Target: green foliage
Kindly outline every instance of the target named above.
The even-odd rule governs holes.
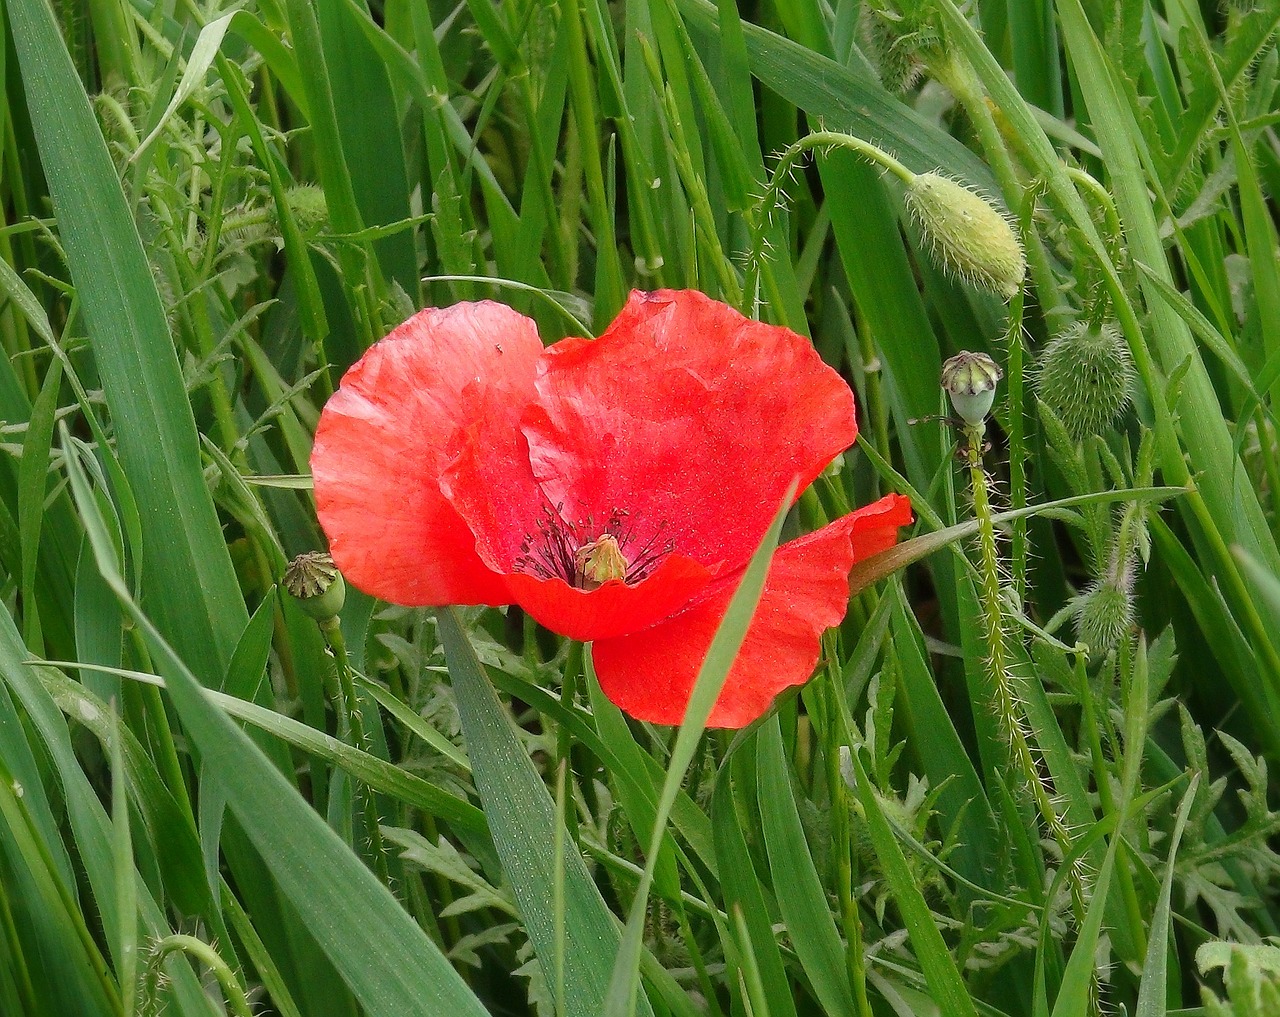
[[[236,8],[133,0],[8,0],[0,27],[5,123],[0,181],[0,1013],[30,1015],[380,1014],[955,1015],[1205,1014],[1256,1017],[1280,1011],[1276,776],[1280,755],[1280,277],[1275,266],[1280,3],[893,0],[859,2],[258,0]],[[889,580],[860,586],[808,684],[743,733],[631,723],[601,694],[589,655],[511,609],[414,610],[379,604],[353,588],[323,628],[279,588],[291,558],[322,550],[307,466],[319,410],[360,353],[418,307],[497,297],[534,317],[548,340],[610,321],[629,290],[691,286],[805,335],[856,390],[862,435],[778,526],[810,531],[889,490],[911,494],[920,538],[859,575]],[[1002,377],[987,421],[943,421],[942,362],[962,349],[990,355]],[[725,677],[773,546],[767,542],[702,675],[700,709]]]

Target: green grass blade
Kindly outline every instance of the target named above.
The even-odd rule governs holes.
[[[16,925],[24,931],[25,952],[40,962],[27,968],[37,975],[37,992],[51,1003],[50,1012],[114,1015],[123,1013],[117,988],[110,978],[108,968],[85,924],[86,914],[80,911],[68,887],[49,864],[48,854],[24,808],[12,778],[0,765],[0,857],[7,875],[5,894],[11,907],[17,908]]]
[[[854,793],[861,805],[871,841],[906,928],[929,990],[943,1017],[977,1017],[977,1010],[936,922],[903,854],[892,827],[885,815],[861,757],[862,750],[850,717],[846,714],[843,719],[846,726],[846,740],[850,747],[850,759],[854,773]]]
[[[78,459],[66,441],[67,463],[73,491],[103,576],[142,633],[166,680],[171,700],[207,773],[221,785],[229,807],[278,887],[370,1017],[401,1017],[408,1014],[432,1015],[443,1012],[484,1017],[485,1010],[437,948],[388,891],[311,808],[261,750],[213,704],[192,673],[133,600],[118,571],[115,555]]]
[[[437,623],[448,661],[472,771],[504,869],[511,884],[529,936],[550,985],[556,984],[557,937],[563,936],[566,1013],[583,1017],[599,1017],[620,938],[618,929],[576,849],[568,848],[558,860],[550,832],[559,820],[552,799],[515,732],[510,719],[489,682],[455,610],[444,609],[437,612]],[[557,867],[562,871],[564,929],[555,928]],[[642,995],[641,1013],[653,1013]]]
[[[62,374],[61,362],[55,358],[51,363],[39,395],[34,403],[23,444],[19,473],[18,516],[22,558],[21,569],[21,585],[24,601],[24,638],[35,652],[43,652],[43,639],[35,592],[37,561],[45,509],[44,504],[48,485],[49,457]]]
[[[1166,1017],[1167,970],[1169,939],[1171,920],[1171,902],[1177,852],[1199,785],[1200,775],[1193,773],[1176,817],[1167,855],[1167,866],[1151,921],[1148,947],[1134,1017]]]
[[[133,489],[144,494],[137,505],[143,521],[143,575],[159,628],[208,685],[219,682],[247,617],[214,509],[201,471],[195,425],[159,295],[106,146],[47,4],[40,0],[18,0],[7,8],[41,159],[59,222],[61,239],[76,287],[115,429],[121,463]]]
[[[745,570],[699,670],[671,756],[657,811],[652,838],[646,852],[646,864],[639,888],[630,908],[623,941],[614,965],[604,1012],[611,1017],[630,1017],[635,1011],[636,974],[641,954],[641,942],[649,888],[659,856],[662,838],[682,781],[691,762],[709,717],[747,632],[764,589],[769,567],[795,492],[794,480],[782,501],[782,505]]]
[[[134,875],[134,857],[119,716],[113,713],[110,718],[109,754],[112,780],[112,821],[118,927],[109,931],[118,966],[123,1012],[130,1016],[134,1012],[138,970],[137,890]]]
[[[857,1012],[845,959],[845,952],[801,827],[788,770],[779,722],[776,715],[764,724],[758,736],[758,805],[778,904],[797,955],[819,1001],[827,1014],[852,1014]]]
[[[894,582],[891,587],[893,638],[903,696],[898,699],[898,710],[905,715],[931,787],[944,786],[937,803],[939,829],[946,832],[959,822],[959,842],[952,864],[970,881],[982,883],[984,873],[993,870],[999,846],[996,842],[996,824],[983,786],[939,695],[936,681],[927,666],[917,627],[899,583]]]
[[[354,19],[360,17],[345,0],[321,0],[317,4],[317,16],[331,86],[335,120],[361,221],[368,227],[404,221],[411,218],[410,195],[398,107],[386,68]],[[419,288],[417,259],[412,231],[402,231],[375,241],[372,246],[387,279],[396,281],[416,306]]]
[[[767,999],[769,1017],[796,1017],[796,1010],[766,904],[736,812],[730,767],[726,766],[719,771],[712,806],[712,820],[717,858],[721,872],[725,909],[738,926],[741,943],[750,948],[751,956],[742,958],[758,969],[762,993]]]

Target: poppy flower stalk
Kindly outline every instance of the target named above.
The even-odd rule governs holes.
[[[853,394],[808,342],[788,329],[749,320],[732,308],[693,291],[634,292],[616,320],[598,339],[567,338],[544,349],[532,320],[489,300],[423,310],[374,345],[348,373],[322,413],[312,457],[317,510],[333,556],[349,582],[375,596],[404,606],[519,605],[538,622],[567,637],[591,642],[600,687],[613,702],[636,718],[667,724],[681,722],[697,672],[742,573],[794,480],[802,491],[857,435]],[[820,635],[845,615],[852,564],[892,545],[912,516],[907,498],[891,495],[778,548],[751,627],[709,719],[712,726],[741,727],[761,715],[781,690],[808,680],[818,659]]]

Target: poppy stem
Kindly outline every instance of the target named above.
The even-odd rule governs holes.
[[[338,694],[335,705],[340,723],[340,735],[348,744],[365,752],[372,753],[372,744],[365,729],[339,619],[333,616],[318,623],[333,656],[338,680]],[[375,797],[368,787],[356,781],[353,785],[353,794],[362,810],[367,844],[373,870],[385,885],[391,885]]]
[[[1000,736],[1004,740],[1015,768],[1020,770],[1044,824],[1057,843],[1064,858],[1071,857],[1072,837],[1053,800],[1053,789],[1048,777],[1041,772],[1025,721],[1024,699],[1020,686],[1024,679],[1012,667],[1002,601],[1002,566],[997,546],[990,495],[990,481],[982,459],[985,437],[985,422],[963,426],[965,464],[969,473],[975,518],[978,525],[978,595],[981,632],[987,651],[987,673],[989,681],[989,708]],[[1070,880],[1073,908],[1078,922],[1083,922],[1086,911],[1085,876],[1081,860],[1073,865]]]
[[[745,299],[758,302],[761,269],[771,254],[768,237],[778,209],[785,207],[787,200],[786,190],[800,163],[813,150],[846,149],[894,174],[905,184],[910,184],[917,175],[888,153],[861,138],[837,131],[819,130],[797,140],[779,155],[764,191],[747,218],[751,234],[751,243],[745,258],[744,282],[741,289]],[[758,309],[749,306],[746,311],[754,315]]]
[[[153,1012],[150,1008],[158,1006],[159,993],[165,977],[162,963],[173,953],[183,953],[207,967],[218,983],[228,1010],[235,1017],[252,1017],[253,1012],[246,993],[237,975],[212,945],[192,935],[172,934],[156,942],[149,952],[139,1001],[141,1013]]]

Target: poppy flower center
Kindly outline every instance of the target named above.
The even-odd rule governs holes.
[[[578,548],[575,555],[576,570],[587,583],[599,584],[614,579],[625,579],[629,562],[622,553],[616,538],[607,533]]]
[[[545,505],[535,531],[525,535],[515,565],[518,570],[541,579],[560,578],[574,587],[588,592],[611,580],[621,580],[630,585],[640,582],[650,574],[661,559],[673,550],[673,541],[661,539],[662,523],[648,540],[639,541],[625,510],[612,509],[603,525],[590,516],[577,522],[569,522],[562,517],[562,503],[553,511]]]

